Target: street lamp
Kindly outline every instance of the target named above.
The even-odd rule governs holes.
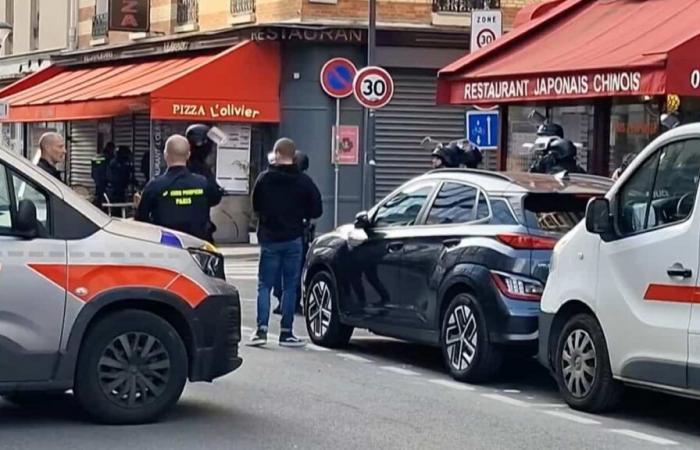
[[[12,25],[8,24],[7,22],[1,21],[0,22],[0,49],[4,49],[5,47],[6,42],[11,33],[12,33],[13,29]]]

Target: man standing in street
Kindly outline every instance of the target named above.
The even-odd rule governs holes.
[[[258,288],[257,313],[257,330],[251,338],[249,345],[256,346],[266,345],[270,310],[270,294],[275,284],[278,273],[282,273],[282,319],[279,345],[287,347],[302,347],[306,343],[293,335],[293,326],[297,289],[300,282],[300,275],[303,247],[304,221],[319,218],[322,214],[322,200],[319,190],[310,178],[300,171],[294,160],[296,147],[292,140],[284,138],[276,142],[274,149],[276,163],[258,177],[253,192],[253,210],[259,216],[258,239],[261,245]]]
[[[60,134],[53,132],[49,132],[42,135],[39,140],[39,146],[41,154],[40,159],[37,165],[52,176],[61,181],[61,174],[57,167],[61,163],[65,160],[66,152],[65,140]]]
[[[146,185],[139,201],[135,220],[146,222],[180,231],[207,241],[210,218],[209,209],[221,202],[222,192],[212,187],[205,177],[190,172],[187,167],[187,163],[190,157],[190,146],[187,139],[180,135],[173,135],[166,143],[164,154],[168,169],[165,174],[152,180]]]

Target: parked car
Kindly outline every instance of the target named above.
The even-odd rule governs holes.
[[[455,379],[473,382],[487,380],[497,372],[507,349],[535,354],[538,335],[539,300],[547,277],[551,251],[560,236],[574,227],[584,216],[586,204],[591,197],[603,195],[611,185],[611,180],[587,175],[502,173],[462,169],[434,171],[410,181],[385,198],[370,211],[358,214],[355,224],[343,226],[317,239],[311,247],[304,273],[306,326],[313,343],[329,347],[339,347],[347,344],[355,327],[368,329],[377,334],[441,347],[445,365]]]
[[[212,246],[190,236],[153,226],[111,219],[73,191],[24,159],[0,148],[0,285],[4,286],[0,300],[0,395],[16,404],[37,403],[55,394],[73,390],[78,403],[96,420],[109,423],[140,423],[155,420],[179,399],[186,381],[210,381],[238,368],[243,360],[237,356],[240,337],[240,307],[238,291],[224,280],[223,258]]]
[[[700,397],[700,313],[698,279],[700,268],[700,216],[697,212],[697,193],[700,176],[700,123],[673,129],[652,142],[627,168],[605,198],[589,203],[585,223],[577,227],[556,246],[551,264],[551,272],[541,305],[539,358],[554,374],[564,399],[573,408],[591,412],[602,412],[615,406],[625,384],[687,396]]]

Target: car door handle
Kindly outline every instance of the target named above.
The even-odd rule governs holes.
[[[394,242],[396,243],[391,243],[387,245],[387,246],[389,253],[395,253],[403,249],[404,247],[404,243],[402,242]]]
[[[447,239],[443,241],[443,245],[448,248],[454,247],[460,244],[462,239],[456,238],[452,239]]]
[[[668,276],[673,277],[685,278],[686,279],[692,277],[692,270],[686,268],[681,264],[674,264],[673,266],[667,269]]]

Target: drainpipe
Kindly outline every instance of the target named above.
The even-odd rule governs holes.
[[[70,51],[76,50],[78,41],[78,29],[79,7],[79,0],[68,0],[68,9],[69,7],[68,22],[67,49]]]

